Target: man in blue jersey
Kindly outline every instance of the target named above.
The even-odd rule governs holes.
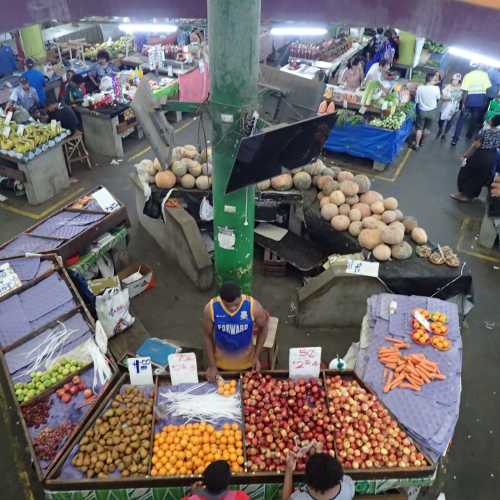
[[[218,374],[218,369],[236,371],[252,368],[259,372],[260,364],[259,358],[268,333],[268,314],[259,302],[250,296],[242,294],[239,286],[230,282],[225,282],[222,286],[217,297],[211,299],[204,309],[203,318],[203,336],[208,359],[207,380],[214,382]],[[254,349],[252,342],[252,336],[256,334],[256,345]]]

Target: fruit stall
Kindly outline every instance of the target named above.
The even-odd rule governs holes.
[[[47,125],[35,123],[25,125],[17,124],[12,121],[8,122],[2,117],[0,123],[2,130],[2,136],[0,142],[0,175],[7,177],[23,183],[28,201],[31,205],[38,205],[50,199],[69,186],[69,179],[62,144],[70,132],[58,126],[55,122]]]

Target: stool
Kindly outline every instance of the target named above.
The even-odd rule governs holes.
[[[265,247],[264,254],[264,273],[269,275],[280,276],[286,276],[286,261],[280,257],[275,253],[269,249]]]
[[[261,353],[261,358],[262,368],[271,370],[275,369],[277,363],[279,346],[276,341],[279,319],[271,316],[268,320],[268,334]],[[256,336],[253,336],[252,341],[253,345],[256,346]]]
[[[63,142],[63,148],[65,156],[68,173],[71,177],[72,172],[71,163],[86,163],[88,168],[91,169],[92,167],[88,151],[85,145],[83,135],[81,131],[77,130]]]

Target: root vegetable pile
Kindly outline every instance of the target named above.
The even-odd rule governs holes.
[[[47,423],[49,416],[49,411],[52,404],[49,398],[47,398],[37,402],[21,407],[22,414],[27,426],[37,428],[42,425]]]
[[[386,393],[396,388],[409,389],[416,391],[421,391],[422,386],[435,380],[443,380],[447,377],[440,372],[438,364],[426,358],[424,354],[418,353],[405,356],[401,354],[400,349],[405,349],[409,347],[405,342],[391,337],[385,337],[385,339],[391,342],[394,346],[386,347],[381,347],[378,352],[378,360],[385,366],[384,373],[384,392]]]
[[[40,432],[33,440],[33,445],[37,456],[40,460],[49,461],[54,459],[62,443],[73,431],[76,427],[76,424],[68,423],[64,423],[55,428],[48,427],[40,431]]]
[[[337,376],[327,379],[327,388],[330,405],[329,409],[335,430],[335,443],[337,451],[337,457],[345,469],[394,468],[423,467],[426,463],[426,459],[374,395],[359,385],[356,380]]]
[[[324,450],[334,455],[333,435],[334,427],[331,425],[325,402],[325,392],[321,379],[302,380],[276,379],[268,375],[246,373],[243,377],[243,395],[246,435],[247,469],[252,472],[263,471],[284,471],[288,451],[296,452],[315,441],[322,444]],[[304,470],[306,457],[301,457],[297,463],[298,470]]]
[[[242,431],[237,423],[231,424],[227,423],[218,431],[213,425],[202,423],[189,424],[178,426],[168,425],[155,435],[152,462],[153,466],[151,472],[152,476],[166,476],[201,475],[207,466],[215,460],[226,460],[230,465],[232,472],[241,472],[244,463]]]
[[[120,477],[143,476],[148,473],[150,451],[151,429],[153,418],[153,401],[152,396],[146,396],[141,389],[134,387],[127,387],[123,392],[114,398],[109,409],[105,411],[103,417],[97,418],[93,427],[88,430],[80,441],[78,451],[71,463],[89,478],[96,476],[101,479],[108,478],[108,475],[118,470]]]

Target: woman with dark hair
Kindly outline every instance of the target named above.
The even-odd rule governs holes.
[[[104,76],[110,76],[115,75],[116,71],[110,61],[110,56],[108,50],[102,49],[97,52],[97,63],[94,67],[92,71],[90,72],[88,77],[93,87],[97,90],[99,89],[99,84],[101,80]]]
[[[364,76],[362,65],[362,61],[359,57],[355,57],[349,61],[345,70],[339,79],[339,84],[344,86],[348,90],[355,90],[359,88],[363,80]]]
[[[500,115],[495,115],[490,120],[488,128],[481,130],[477,138],[466,151],[463,157],[466,163],[460,170],[457,178],[458,192],[449,195],[454,199],[461,202],[468,202],[479,196],[483,187],[489,186],[494,178],[497,159],[497,150],[500,149]]]

